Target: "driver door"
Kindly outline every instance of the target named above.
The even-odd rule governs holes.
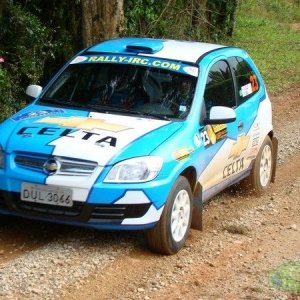
[[[208,74],[204,94],[204,101],[203,110],[201,113],[202,119],[200,127],[200,137],[205,150],[201,152],[200,162],[202,170],[199,181],[203,189],[203,199],[204,201],[216,194],[226,186],[243,168],[243,160],[235,153],[234,145],[236,144],[239,133],[238,126],[238,120],[225,124],[214,124],[204,125],[204,119],[209,118],[210,109],[214,106],[224,106],[236,109],[236,95],[232,73],[226,60],[218,60],[211,68]]]

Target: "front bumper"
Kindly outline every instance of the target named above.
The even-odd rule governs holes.
[[[130,204],[120,201],[114,204],[92,204],[83,202],[75,201],[72,207],[64,207],[39,203],[25,202],[20,200],[20,194],[15,192],[9,192],[1,190],[0,193],[0,214],[6,214],[24,217],[26,218],[75,225],[100,229],[132,229],[134,230],[152,228],[156,224],[160,217],[163,207],[157,210],[151,202]]]

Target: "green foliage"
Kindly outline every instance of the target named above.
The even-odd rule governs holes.
[[[152,36],[163,36],[165,32],[164,31],[167,23],[163,20],[158,20],[162,10],[164,6],[164,2],[160,1],[150,0],[129,0],[125,2],[125,8],[126,30],[126,34],[129,35]]]
[[[300,1],[298,0],[246,0],[241,0],[240,4],[240,8],[245,12],[250,15],[255,16],[255,15],[263,17],[271,20],[275,20],[277,22],[282,22],[284,23],[296,21],[300,19],[300,13],[299,9]]]
[[[42,25],[38,18],[27,11],[23,8],[9,0],[6,7],[6,12],[4,16],[1,20],[0,27],[1,27],[0,36],[1,43],[0,56],[5,58],[5,62],[1,65],[0,98],[0,103],[2,108],[1,115],[1,119],[22,105],[22,99],[24,99],[24,92],[22,88],[26,87],[30,83],[37,83],[43,74],[45,61],[48,56],[53,54],[52,52],[53,46],[50,42],[50,36],[51,30]]]
[[[245,48],[255,61],[262,73],[270,92],[279,92],[300,81],[300,37],[299,30],[292,25],[300,22],[300,11],[299,0],[260,0],[258,4],[256,0],[245,0],[240,3],[238,10],[236,29],[233,39],[224,41],[229,44],[233,44]]]
[[[234,25],[235,12],[237,5],[237,0],[217,1],[212,0],[202,1],[174,0],[163,1],[145,0],[126,0],[125,5],[126,35],[137,35],[159,37],[165,37],[177,39],[209,41],[216,41],[221,36],[232,34]]]
[[[47,82],[62,64],[73,55],[82,48],[81,25],[81,0],[71,1],[73,0],[54,0],[50,1],[38,0],[26,0],[26,10],[38,18],[43,26],[49,30],[49,35],[51,43],[51,52],[46,55],[43,75],[40,79],[42,83]],[[14,0],[14,2],[24,3],[24,0]]]
[[[1,64],[0,66],[0,102],[1,106],[0,115],[0,120],[1,120],[10,115],[14,112],[15,106],[15,104],[14,99],[12,94],[13,88],[13,82],[7,73],[6,69],[1,68]]]
[[[218,1],[212,0],[208,0],[207,3],[208,17],[210,37],[212,40],[216,41],[225,36],[232,36],[234,28],[235,19],[235,15],[237,7],[237,0],[222,0]]]
[[[6,66],[9,70],[12,76],[17,79],[18,83],[22,83],[37,82],[43,73],[43,69],[45,60],[48,55],[53,55],[53,46],[50,41],[51,30],[42,25],[38,18],[20,6],[15,4],[11,1],[9,1],[7,7],[7,14],[3,17],[1,26],[2,30],[1,31],[2,48],[0,54],[6,58]]]

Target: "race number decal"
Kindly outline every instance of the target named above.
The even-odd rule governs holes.
[[[219,124],[217,125],[210,125],[206,126],[205,131],[204,129],[201,133],[200,131],[200,137],[203,143],[205,148],[206,148],[217,143],[219,141],[227,137],[227,126],[224,124]]]
[[[251,74],[250,79],[252,90],[252,92],[254,92],[258,90],[258,83],[256,75],[252,75]]]
[[[207,147],[210,143],[211,145],[211,143],[210,139],[206,130],[204,132],[203,130],[200,134],[200,136],[205,147]]]

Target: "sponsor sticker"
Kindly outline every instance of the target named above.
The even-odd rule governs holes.
[[[62,109],[45,109],[47,110],[42,110],[32,111],[15,115],[11,119],[15,121],[19,121],[33,118],[47,116],[63,113],[64,113],[64,110]]]
[[[249,83],[241,87],[240,94],[240,96],[245,97],[251,94],[252,94],[252,87],[251,83]]]
[[[127,64],[145,66],[156,68],[164,69],[191,75],[191,76],[198,77],[198,67],[188,65],[180,62],[165,60],[167,59],[159,59],[150,57],[134,56],[125,55],[107,54],[103,55],[80,56],[76,57],[70,64],[89,63],[100,63],[123,64]]]
[[[185,67],[182,69],[188,74],[195,77],[199,77],[198,76],[199,71],[197,67],[189,66]]]
[[[78,56],[70,62],[70,64],[74,64],[83,62],[87,60],[89,58],[85,56]]]
[[[184,147],[182,148],[181,148],[177,150],[173,153],[174,158],[177,160],[182,160],[188,157],[189,157],[190,153],[193,152],[193,149],[185,147]]]

